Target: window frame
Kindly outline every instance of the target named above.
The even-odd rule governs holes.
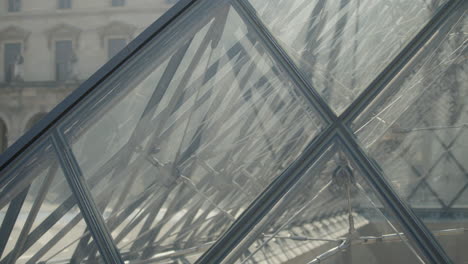
[[[111,0],[111,6],[114,7],[121,7],[126,6],[126,0]]]
[[[72,9],[72,0],[57,0],[57,9],[63,10]]]
[[[73,39],[67,38],[58,38],[53,40],[53,48],[54,58],[53,62],[54,68],[53,66],[54,72],[54,76],[53,80],[56,82],[66,82],[70,81],[72,76],[68,76],[66,79],[62,80],[59,78],[57,77],[59,77],[57,65],[57,58],[58,60],[57,53],[57,44],[58,42],[69,41],[71,45],[71,52],[70,57],[74,55],[73,54],[75,50],[74,43]]]
[[[7,8],[7,12],[10,13],[17,13],[22,11],[22,0],[7,0],[6,2]],[[14,5],[14,3],[18,3],[18,6]]]
[[[10,44],[19,44],[20,46],[20,54],[24,57],[23,53],[24,49],[24,42],[20,40],[12,40],[10,41],[6,41],[2,42],[2,52],[1,56],[2,60],[2,66],[3,72],[2,70],[3,78],[3,82],[8,83],[12,83],[10,82],[15,81],[13,79],[9,81],[7,79],[7,70],[5,66],[6,66],[6,46]]]

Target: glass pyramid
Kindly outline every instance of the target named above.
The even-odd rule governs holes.
[[[0,157],[0,263],[394,263],[466,263],[468,258],[464,245],[468,244],[468,167],[467,163],[468,93],[468,33],[467,0],[386,1],[382,0],[275,0],[269,1],[251,0],[181,1],[94,75]]]

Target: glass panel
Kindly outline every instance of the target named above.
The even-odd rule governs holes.
[[[368,186],[359,172],[347,156],[337,145],[327,151],[302,177],[275,206],[273,210],[261,221],[228,258],[225,262],[229,263],[236,259],[236,263],[374,263],[378,264],[393,263],[419,263],[423,262],[409,245],[404,236],[389,219],[386,211]]]
[[[468,255],[464,246],[468,241],[466,233],[468,226],[468,192],[468,173],[466,164],[468,135],[467,80],[467,42],[468,20],[466,14],[460,10],[438,32],[415,59],[407,67],[408,71],[402,72],[374,103],[363,112],[353,124],[353,128],[356,132],[362,145],[381,167],[395,188],[434,233],[454,262],[461,263],[468,261]]]
[[[315,88],[338,114],[342,112],[390,62],[395,56],[425,24],[444,1],[434,1],[418,0],[414,1],[358,0],[327,1],[321,0],[275,0],[271,1],[255,0],[250,1],[263,21],[296,63],[303,73],[310,81],[311,85]]]
[[[112,77],[70,116],[62,128],[71,145],[96,201],[103,204],[102,213],[125,260],[144,260],[148,263],[173,260],[192,262],[212,244],[265,188],[275,177],[279,175],[300,155],[307,145],[326,125],[292,82],[273,61],[251,30],[230,6],[208,1],[196,8],[156,39],[143,51]]]
[[[2,263],[77,263],[98,261],[100,257],[87,230],[86,225],[58,162],[57,158],[53,152],[50,144],[45,144],[38,149],[31,149],[31,155],[6,169],[0,175],[3,180],[0,190],[0,259]]]

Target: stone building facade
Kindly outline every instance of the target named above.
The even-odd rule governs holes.
[[[26,131],[108,60],[176,2],[171,0],[0,0],[0,152],[13,143]]]

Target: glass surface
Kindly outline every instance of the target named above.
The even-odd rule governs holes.
[[[0,155],[4,150],[3,143],[9,147],[32,126],[38,120],[33,118],[39,114],[47,113],[116,54],[116,50],[110,50],[108,43],[109,39],[125,39],[125,46],[176,3],[163,0],[135,0],[129,1],[117,0],[0,0],[0,123],[5,124],[7,132],[6,141],[0,138]],[[71,52],[56,55],[56,41],[71,41]],[[75,57],[71,61],[69,54]],[[120,5],[115,8],[113,4]]]
[[[417,0],[413,1],[361,0],[332,1],[316,0],[292,0],[288,1],[280,0],[267,1],[259,0],[250,0],[260,17],[282,46],[290,55],[305,77],[309,79],[311,84],[323,97],[337,114],[341,113],[392,60],[395,56],[416,34],[432,16],[437,9],[444,1],[435,1]]]
[[[0,262],[5,263],[74,263],[91,262],[96,263],[100,258],[89,234],[85,223],[56,157],[53,152],[50,144],[44,144],[38,149],[31,149],[31,155],[18,162],[0,173],[0,178],[3,182],[0,186],[0,235]]]
[[[322,157],[315,163],[262,220],[227,259],[225,263],[330,263],[373,263],[377,264],[404,263],[418,263],[422,262],[409,245],[404,236],[390,219],[385,216],[386,211],[376,197],[352,162],[338,146],[334,146],[324,153]]]
[[[468,107],[467,42],[468,20],[466,14],[459,11],[458,16],[453,16],[426,45],[426,47],[377,99],[352,124],[362,145],[377,162],[402,198],[406,199],[420,218],[428,225],[444,248],[455,263],[463,263],[468,261],[468,255],[464,246],[468,240],[466,233],[468,226],[468,192],[467,153],[468,129]]]
[[[262,191],[300,155],[307,145],[326,125],[292,82],[275,63],[248,26],[244,23],[234,9],[223,3],[214,4],[209,1],[193,10],[161,35],[112,77],[69,116],[62,127],[97,203],[108,203],[101,211],[125,260],[147,260],[151,263],[175,258],[192,262],[218,238]]]

